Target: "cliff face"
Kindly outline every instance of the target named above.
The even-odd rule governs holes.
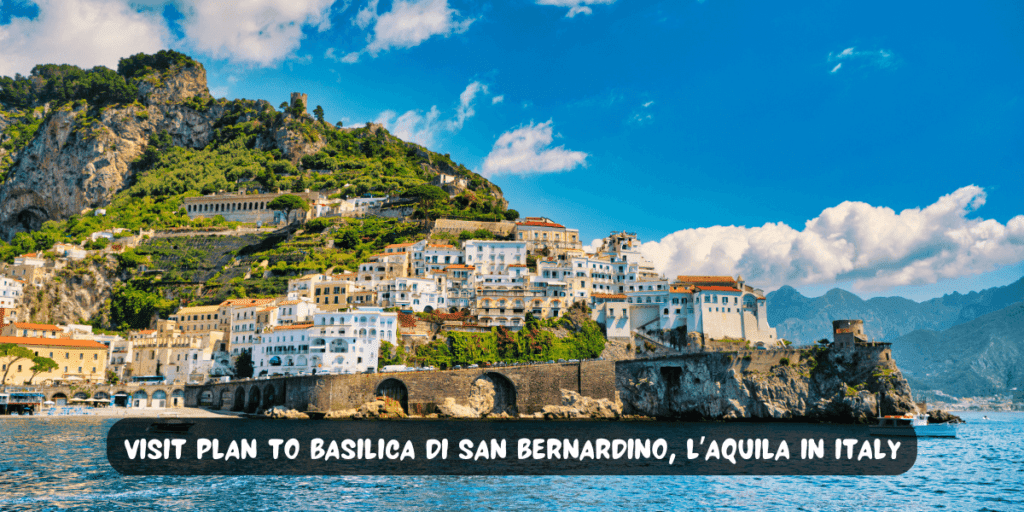
[[[104,206],[132,181],[130,163],[144,152],[151,135],[166,130],[175,146],[200,149],[214,141],[217,124],[228,108],[226,101],[211,101],[204,68],[196,63],[149,74],[137,81],[138,97],[136,103],[98,107],[83,101],[67,103],[48,113],[30,142],[14,156],[14,163],[0,189],[0,238],[10,240],[17,232],[36,230],[47,220],[61,220],[80,213],[85,209]],[[278,126],[269,126],[257,141],[259,149],[280,149],[285,157],[296,163],[302,156],[320,151],[325,142],[320,134],[306,135],[296,132],[287,120]],[[272,108],[268,102],[255,102],[264,108]]]
[[[616,380],[625,413],[670,418],[695,419],[764,419],[872,423],[878,414],[900,414],[915,410],[910,388],[886,350],[866,346],[849,353],[817,349],[774,351],[711,352],[656,359],[618,362],[616,372]]]
[[[48,281],[40,288],[28,284],[24,291],[24,299],[18,310],[18,317],[34,323],[57,324],[65,324],[78,323],[86,319],[90,319],[104,311],[104,302],[110,298],[111,291],[117,279],[117,263],[110,257],[106,260],[74,263],[56,272],[56,278]],[[107,318],[101,320],[106,324]]]
[[[139,84],[139,102],[129,105],[113,106],[97,109],[82,101],[66,104],[48,114],[35,136],[18,155],[7,179],[0,188],[0,236],[9,240],[17,231],[38,229],[44,221],[63,219],[87,209],[106,205],[115,194],[126,186],[130,177],[129,164],[143,152],[151,134],[166,129],[176,145],[198,148],[210,143],[213,132],[213,125],[223,112],[223,107],[216,104],[202,113],[182,103],[195,96],[208,96],[205,71],[200,64],[146,77]]]

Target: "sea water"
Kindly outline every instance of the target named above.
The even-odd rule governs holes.
[[[106,432],[117,419],[81,417],[25,418],[0,416],[0,511],[203,511],[226,510],[234,512],[264,511],[403,510],[644,510],[727,510],[742,511],[786,510],[831,511],[889,510],[1024,511],[1024,413],[987,413],[962,413],[968,423],[960,426],[958,439],[920,439],[915,467],[903,475],[886,477],[740,477],[665,476],[653,477],[405,477],[383,476],[349,477],[235,477],[213,476],[179,477],[122,477],[106,461]]]

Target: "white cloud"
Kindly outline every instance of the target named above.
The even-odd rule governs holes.
[[[375,122],[382,124],[393,134],[404,140],[414,142],[428,147],[432,146],[438,135],[444,132],[454,133],[461,130],[466,120],[475,115],[474,103],[477,96],[488,92],[487,86],[477,81],[470,83],[460,95],[460,99],[453,118],[445,120],[440,119],[441,114],[436,105],[425,113],[415,110],[408,111],[401,115],[389,110],[382,113]]]
[[[501,103],[504,101],[504,95],[497,95],[492,98],[492,104],[496,104]]]
[[[153,53],[167,46],[171,38],[162,17],[158,13],[138,12],[120,0],[35,0],[39,15],[33,19],[14,17],[0,28],[0,75],[28,74],[37,63],[66,63],[88,68],[101,64],[115,70],[120,58],[139,52]]]
[[[579,14],[583,14],[587,15],[592,14],[592,10],[588,5],[597,5],[602,4],[606,5],[614,3],[616,0],[536,0],[536,5],[546,5],[560,7],[568,7],[569,11],[567,12],[566,17],[572,18]]]
[[[524,126],[502,134],[498,139],[483,162],[481,175],[490,176],[501,174],[521,174],[544,173],[568,171],[580,165],[586,165],[587,153],[567,150],[563,146],[549,147],[553,140],[552,120],[543,123]]]
[[[335,0],[251,0],[244,2],[212,2],[200,0],[177,0],[176,4],[185,16],[181,23],[186,36],[186,45],[213,57],[266,66],[273,65],[291,56],[299,47],[304,36],[303,29],[311,26],[322,32],[330,28],[330,10]]]
[[[896,58],[892,52],[883,49],[871,51],[858,51],[853,47],[845,49],[838,53],[829,53],[827,63],[836,63],[829,73],[835,74],[841,69],[844,62],[850,65],[855,65],[859,67],[873,66],[879,68],[891,68],[896,66]]]
[[[968,219],[967,215],[985,203],[984,189],[971,185],[942,197],[928,207],[907,209],[897,213],[889,208],[848,201],[824,210],[817,218],[807,221],[801,232],[783,223],[769,223],[759,227],[717,226],[676,231],[659,241],[642,244],[641,252],[654,262],[657,269],[669,276],[683,274],[742,275],[751,283],[770,290],[785,284],[797,286],[852,281],[855,290],[876,291],[896,286],[934,283],[939,280],[986,272],[1024,260],[1024,215],[1015,216],[1004,225],[992,219]]]
[[[474,18],[458,19],[460,12],[449,7],[446,0],[396,0],[392,5],[392,10],[383,14],[377,15],[378,0],[370,0],[366,7],[360,10],[352,23],[363,30],[373,24],[373,33],[367,37],[368,45],[360,52],[351,52],[342,61],[352,63],[357,62],[360,53],[367,53],[374,58],[381,52],[417,46],[431,37],[438,35],[446,37],[465,32],[475,20]]]
[[[631,118],[629,120],[629,124],[642,125],[648,124],[653,121],[653,115],[650,113],[649,108],[656,103],[652,100],[643,103],[639,109],[633,111]]]

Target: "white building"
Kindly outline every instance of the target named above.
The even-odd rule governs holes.
[[[504,274],[509,265],[526,263],[526,242],[514,241],[497,241],[467,240],[462,247],[466,260],[466,264],[474,266],[479,274]]]
[[[316,356],[321,362],[318,373],[361,373],[376,369],[381,341],[387,341],[393,345],[397,344],[397,330],[398,326],[397,313],[387,313],[381,308],[357,308],[350,311],[325,312],[314,315],[314,325],[308,329],[310,361]]]
[[[0,308],[8,308],[12,309],[18,306],[21,302],[25,283],[19,280],[7,277],[0,276]]]

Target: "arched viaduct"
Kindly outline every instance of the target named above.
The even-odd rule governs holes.
[[[523,366],[423,372],[406,372],[374,374],[279,377],[264,379],[250,379],[185,387],[185,405],[189,407],[205,407],[254,413],[278,405],[301,411],[312,410],[324,411],[356,408],[378,396],[388,396],[400,401],[407,412],[415,414],[430,414],[448,398],[453,398],[458,404],[467,405],[475,393],[481,379],[489,381],[494,390],[495,411],[530,414],[540,412],[545,405],[561,405],[561,389],[571,390],[593,398],[615,399],[615,363],[611,361],[586,361],[577,363],[542,364]]]

